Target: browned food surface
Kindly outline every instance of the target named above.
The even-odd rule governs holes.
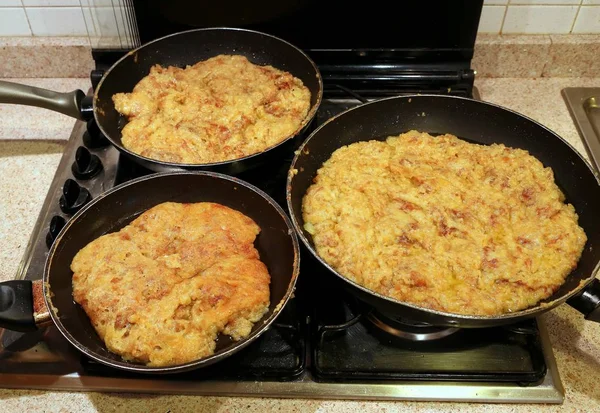
[[[564,195],[554,182],[553,172],[526,151],[497,144],[488,146],[471,144],[451,135],[434,137],[415,130],[384,141],[359,142],[336,150],[323,165],[303,200],[303,215],[306,229],[313,237],[317,253],[342,275],[380,294],[428,308],[453,313],[475,315],[497,315],[527,308],[550,296],[576,266],[586,241],[586,234],[578,225],[578,217],[572,205],[564,203]]]
[[[177,163],[200,164],[236,159],[260,152],[286,139],[300,128],[310,109],[310,92],[300,79],[287,72],[268,66],[259,66],[251,63],[245,57],[236,55],[220,55],[184,68],[153,66],[149,74],[136,85],[132,93],[118,93],[113,96],[116,110],[127,117],[129,121],[122,131],[122,144],[128,149],[137,154],[158,160]]]
[[[253,220],[239,212],[216,203],[198,203],[194,204],[162,203],[148,210],[120,231],[99,237],[80,250],[72,262],[74,300],[81,305],[109,350],[128,360],[155,366],[175,365],[196,360],[214,353],[216,336],[222,332],[237,340],[247,337],[252,327],[268,310],[270,276],[252,243],[261,230]]]

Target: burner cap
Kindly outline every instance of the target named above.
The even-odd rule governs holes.
[[[375,326],[381,330],[396,337],[402,338],[407,340],[416,341],[428,341],[440,339],[448,336],[458,331],[460,328],[442,327],[437,327],[426,323],[416,322],[410,320],[398,319],[392,319],[382,314],[375,311],[370,311],[366,318]]]

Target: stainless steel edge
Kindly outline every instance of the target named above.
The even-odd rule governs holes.
[[[562,94],[568,108],[578,131],[583,141],[589,156],[597,171],[600,171],[600,136],[598,136],[591,123],[584,106],[590,98],[600,99],[600,88],[589,88],[579,87],[577,88],[563,88]]]
[[[483,383],[471,383],[433,382],[427,383],[413,382],[385,384],[345,383],[317,383],[307,374],[301,381],[287,382],[252,382],[218,381],[184,382],[177,381],[109,378],[73,375],[56,377],[25,375],[2,374],[0,383],[3,388],[21,388],[45,390],[77,391],[130,392],[150,394],[203,395],[234,397],[302,398],[311,399],[348,400],[388,400],[433,401],[493,403],[526,403],[559,404],[563,402],[563,396],[547,383],[537,386],[525,388],[514,384],[500,385],[491,385]]]
[[[66,391],[127,392],[153,394],[204,395],[223,396],[323,399],[336,400],[393,400],[503,403],[561,404],[564,400],[564,389],[559,377],[548,334],[542,319],[538,320],[548,371],[542,383],[527,387],[512,383],[503,384],[452,382],[423,382],[411,381],[387,383],[330,383],[318,382],[307,372],[299,379],[290,382],[256,381],[184,381],[165,376],[151,376],[140,378],[97,377],[74,373],[66,375],[0,374],[0,388],[53,390]]]

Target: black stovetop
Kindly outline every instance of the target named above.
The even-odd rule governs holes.
[[[395,337],[374,327],[367,316],[369,310],[357,305],[351,296],[346,294],[343,284],[316,263],[316,261],[303,246],[301,257],[301,270],[295,296],[277,319],[275,325],[247,348],[213,366],[174,376],[180,380],[218,379],[223,380],[295,380],[308,368],[318,381],[382,381],[397,380],[509,381],[527,384],[539,382],[544,376],[546,370],[535,320],[508,327],[462,330],[440,339],[424,342],[417,342]],[[238,177],[255,185],[269,194],[287,211],[285,199],[285,183],[293,152],[276,165],[271,164],[248,171]],[[317,114],[313,128],[346,109],[361,104],[357,99],[340,100],[325,99]],[[119,184],[133,178],[150,173],[124,157],[120,157],[115,183]],[[114,370],[82,356],[82,364],[87,373],[102,375],[114,375]]]
[[[559,401],[555,372],[550,380],[545,372],[555,370],[545,361],[552,360],[546,334],[541,334],[536,319],[515,325],[482,329],[464,329],[433,341],[414,341],[396,337],[375,327],[371,321],[371,310],[358,303],[345,291],[343,283],[317,263],[310,253],[302,245],[300,274],[296,291],[273,325],[254,342],[239,352],[211,366],[162,378],[187,388],[186,393],[211,394],[227,391],[223,383],[233,383],[244,394],[253,394],[257,384],[282,383],[298,384],[297,388],[273,389],[271,395],[284,396],[286,392],[313,392],[314,397],[323,397],[314,383],[330,397],[342,396],[355,383],[371,386],[366,399],[380,397],[377,385],[388,384],[402,386],[416,383],[470,383],[519,388],[541,386]],[[0,341],[4,348],[0,353],[0,376],[33,375],[32,383],[56,383],[56,388],[115,390],[114,384],[116,379],[134,379],[122,384],[129,391],[143,391],[144,383],[152,383],[155,388],[158,377],[118,371],[88,359],[69,345],[53,325],[39,332],[24,334],[4,332]],[[105,146],[95,147],[79,122],[69,142],[64,156],[41,214],[37,240],[44,240],[56,210],[66,221],[70,217],[56,208],[65,177],[74,178],[69,171],[78,147],[91,147],[90,152],[98,154],[104,164],[104,171],[92,179],[76,181],[94,196],[122,182],[149,173],[118,154],[115,148],[96,140]],[[285,181],[293,153],[276,165],[270,165],[249,171],[239,177],[263,189],[287,210],[285,199]],[[318,112],[313,128],[341,111],[361,103],[354,99],[331,99],[326,96]],[[33,247],[26,253],[23,278],[33,279],[40,272],[35,263],[43,262],[47,249],[43,241],[35,242],[36,235],[34,230]],[[163,387],[155,390],[177,393],[177,389],[167,390],[171,384],[161,381]],[[328,387],[327,383],[345,383],[349,388]],[[35,388],[53,388],[53,384],[47,384]],[[97,134],[93,124],[88,129]],[[528,400],[530,395],[524,394],[521,399]],[[380,387],[382,395],[388,390]]]

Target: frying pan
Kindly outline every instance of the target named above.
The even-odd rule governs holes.
[[[119,151],[147,169],[157,172],[177,170],[210,170],[234,175],[283,156],[300,143],[304,132],[314,117],[322,99],[323,87],[320,72],[312,60],[301,50],[280,38],[260,32],[235,28],[207,28],[175,33],[150,42],[126,54],[108,70],[100,82],[93,97],[93,115],[101,131]],[[234,54],[246,56],[252,63],[260,65],[271,65],[276,68],[287,71],[301,80],[311,93],[311,108],[298,130],[283,141],[259,153],[228,161],[200,164],[188,164],[159,161],[133,153],[122,145],[121,130],[127,121],[115,109],[111,96],[120,92],[131,92],[136,84],[149,73],[151,67],[155,65],[184,67],[220,54]],[[75,118],[86,120],[90,117],[91,109],[82,104],[85,94],[80,89],[66,94],[34,87],[0,81],[0,103],[23,104],[42,107],[62,113]]]
[[[80,351],[92,359],[118,369],[143,373],[174,373],[207,366],[229,356],[245,347],[257,338],[271,325],[293,293],[299,269],[299,246],[296,235],[286,214],[269,196],[257,188],[239,179],[212,172],[199,172],[184,171],[154,174],[126,182],[97,197],[71,218],[59,234],[49,252],[41,282],[19,280],[0,283],[0,327],[18,331],[31,331],[50,317],[64,337]],[[160,203],[169,201],[187,203],[211,201],[231,207],[250,217],[262,228],[255,242],[261,260],[267,267],[271,276],[269,309],[262,319],[255,323],[249,336],[237,342],[224,335],[219,336],[216,349],[213,355],[181,365],[165,367],[151,367],[122,360],[120,356],[110,352],[96,333],[83,309],[73,302],[71,262],[77,252],[90,242],[104,234],[118,231],[143,212]]]
[[[591,320],[600,322],[600,283],[595,278],[599,267],[600,255],[600,182],[589,164],[563,139],[537,122],[513,111],[493,104],[460,97],[433,95],[415,95],[389,98],[371,102],[346,111],[317,128],[300,147],[291,165],[287,180],[286,197],[293,224],[303,242],[320,263],[341,280],[350,293],[388,316],[432,325],[469,328],[493,326],[512,323],[538,315],[567,301]],[[412,129],[433,134],[449,133],[471,142],[482,144],[502,143],[509,147],[522,148],[553,169],[557,183],[579,215],[579,223],[586,232],[588,239],[577,267],[554,294],[534,307],[500,316],[481,316],[461,315],[428,309],[409,303],[386,297],[361,286],[338,273],[317,254],[311,235],[305,230],[302,214],[302,200],[317,171],[336,149],[342,146],[371,139],[384,140],[389,136],[406,132]]]

